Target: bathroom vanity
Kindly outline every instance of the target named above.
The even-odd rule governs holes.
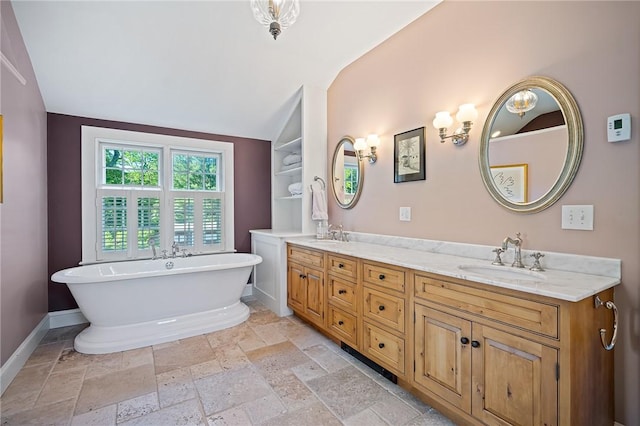
[[[288,306],[299,316],[336,341],[343,342],[397,377],[398,384],[462,424],[532,425],[613,424],[613,353],[603,347],[598,330],[605,329],[611,334],[612,310],[596,307],[593,299],[613,300],[613,287],[620,282],[619,276],[604,276],[557,270],[546,271],[537,275],[527,270],[513,271],[511,267],[491,267],[491,261],[362,242],[315,241],[308,239],[292,239],[287,245]]]

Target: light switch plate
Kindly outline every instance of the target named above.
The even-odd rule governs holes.
[[[411,207],[400,207],[399,210],[399,220],[402,221],[411,221]]]
[[[594,210],[594,205],[562,205],[562,229],[585,230],[593,230]]]

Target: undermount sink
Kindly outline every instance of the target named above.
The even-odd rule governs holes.
[[[462,265],[457,267],[462,271],[474,274],[484,276],[488,278],[517,280],[536,281],[546,280],[546,277],[542,274],[525,269],[520,269],[511,267],[501,266],[466,265]]]

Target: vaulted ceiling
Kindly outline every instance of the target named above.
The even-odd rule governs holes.
[[[47,111],[51,112],[269,140],[281,126],[295,93],[301,85],[306,84],[327,88],[343,68],[432,8],[441,1],[403,0],[353,1],[329,0],[301,0],[299,20],[275,40],[253,17],[248,0],[170,1],[34,1],[14,0],[12,4],[31,59]]]

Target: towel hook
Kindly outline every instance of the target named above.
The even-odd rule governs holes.
[[[613,335],[610,343],[607,345],[605,337],[606,333],[606,329],[602,328],[599,331],[603,347],[608,351],[612,350],[615,345],[617,339],[618,317],[618,312],[617,308],[612,301],[603,302],[596,294],[595,301],[595,309],[601,306],[605,306],[608,310],[609,309],[613,310],[614,319],[613,320]]]

